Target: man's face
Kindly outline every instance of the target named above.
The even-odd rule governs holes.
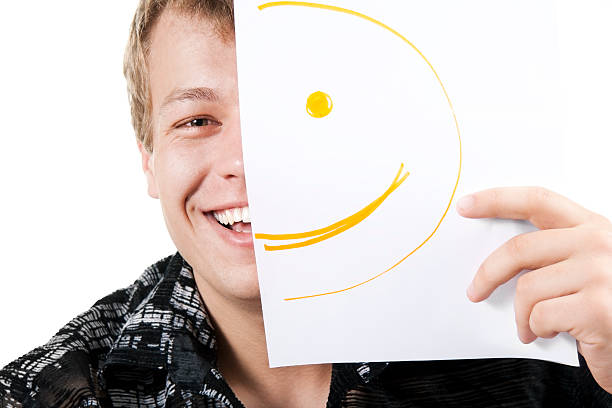
[[[248,207],[243,165],[239,118],[235,45],[218,37],[210,23],[202,19],[185,17],[166,9],[152,32],[149,60],[150,86],[152,100],[153,154],[149,154],[141,148],[144,169],[147,176],[150,196],[160,199],[167,228],[178,250],[193,267],[199,290],[231,299],[256,299],[259,294],[250,223],[235,223],[232,228],[245,231],[239,232],[223,227],[213,216],[212,211]]]

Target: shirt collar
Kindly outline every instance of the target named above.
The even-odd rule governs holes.
[[[111,348],[102,367],[102,382],[125,380],[150,383],[156,380],[164,381],[166,372],[170,375],[174,382],[188,389],[200,389],[202,385],[211,381],[219,383],[219,387],[227,388],[216,368],[216,341],[213,327],[196,285],[192,268],[177,251],[175,255],[159,262],[161,275],[159,281],[133,310]],[[348,390],[360,384],[366,384],[376,377],[387,367],[388,363],[334,363],[330,393],[330,401],[341,397]]]
[[[160,280],[134,310],[130,315],[106,357],[102,370],[105,378],[125,375],[133,379],[138,378],[146,379],[151,377],[143,374],[144,371],[166,371],[172,375],[177,383],[184,382],[188,385],[203,379],[215,363],[216,347],[214,331],[194,280],[192,268],[177,251],[167,263]],[[138,372],[137,376],[130,374]]]

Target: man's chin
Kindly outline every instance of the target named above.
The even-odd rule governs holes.
[[[252,265],[236,267],[235,266],[216,269],[216,273],[194,273],[195,280],[201,295],[205,303],[212,300],[222,298],[227,302],[249,303],[260,304],[260,293],[256,267],[253,263]]]
[[[260,303],[260,291],[256,268],[254,266],[251,268],[244,268],[238,272],[238,276],[234,275],[232,280],[224,282],[227,295],[230,299],[234,299],[245,302],[251,302],[249,301]]]

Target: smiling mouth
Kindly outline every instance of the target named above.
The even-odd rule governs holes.
[[[251,226],[249,208],[250,207],[246,206],[244,207],[213,211],[209,212],[216,221],[219,224],[226,229],[241,233],[251,233]]]
[[[404,166],[403,162],[396,176],[389,188],[379,197],[362,209],[351,215],[341,220],[326,227],[301,233],[281,234],[273,234],[255,233],[255,239],[280,240],[290,240],[308,238],[312,238],[303,241],[290,244],[278,245],[270,245],[264,244],[265,251],[270,251],[290,249],[302,247],[314,244],[323,241],[341,233],[348,229],[353,227],[365,219],[376,210],[389,195],[403,183],[410,174],[408,171],[400,178]]]

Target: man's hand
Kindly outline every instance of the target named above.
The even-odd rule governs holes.
[[[462,216],[470,218],[499,218],[528,220],[540,230],[522,234],[511,239],[491,254],[480,266],[467,292],[469,299],[474,302],[479,302],[489,297],[496,288],[512,278],[524,269],[530,270],[518,278],[515,299],[515,313],[518,335],[522,342],[530,343],[538,337],[551,338],[562,332],[567,332],[578,341],[578,350],[584,357],[595,380],[607,391],[612,393],[612,223],[604,217],[588,210],[560,195],[539,187],[515,187],[490,189],[461,198],[456,207]]]

